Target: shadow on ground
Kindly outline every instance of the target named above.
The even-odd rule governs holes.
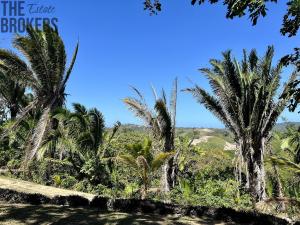
[[[40,225],[44,224],[59,225],[66,225],[70,224],[75,225],[80,224],[87,224],[91,225],[96,224],[114,224],[118,225],[137,224],[151,224],[155,225],[168,224],[180,225],[187,224],[201,224],[205,225],[216,224],[233,224],[231,223],[224,223],[217,221],[213,221],[208,218],[199,219],[199,218],[180,217],[172,216],[164,216],[148,214],[130,214],[114,212],[102,212],[94,209],[72,208],[60,206],[54,206],[50,205],[38,206],[18,204],[0,204],[0,225],[16,225],[21,224]]]

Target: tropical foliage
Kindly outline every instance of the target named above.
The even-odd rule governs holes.
[[[35,108],[41,111],[38,121],[27,147],[25,160],[30,160],[34,157],[42,142],[48,130],[56,126],[56,122],[50,119],[50,114],[57,108],[63,106],[65,99],[65,90],[67,82],[71,74],[76,59],[78,48],[77,44],[74,55],[69,68],[66,68],[66,54],[64,44],[57,30],[54,29],[45,23],[42,31],[29,26],[27,28],[27,36],[23,36],[17,35],[13,42],[14,47],[20,51],[26,59],[26,61],[22,60],[19,56],[12,52],[4,49],[0,49],[1,72],[8,76],[14,77],[19,82],[31,89],[34,94],[34,99],[20,112],[13,128],[17,127],[29,114],[29,112]],[[11,103],[13,108],[19,109],[17,105]],[[16,112],[11,115],[15,116]],[[14,94],[20,95],[18,92]]]
[[[160,150],[165,153],[169,152],[174,151],[174,143],[176,123],[176,115],[177,93],[177,79],[175,79],[173,88],[171,96],[170,106],[168,108],[166,94],[164,90],[162,90],[162,96],[158,97],[155,89],[152,87],[153,94],[155,99],[154,110],[150,109],[145,100],[145,99],[139,90],[133,87],[132,86],[133,91],[137,94],[138,98],[128,98],[124,99],[124,102],[128,107],[138,118],[142,119],[146,126],[150,127],[153,135],[157,142],[162,142],[162,146],[159,146]],[[175,161],[172,156],[165,164],[163,168],[162,182],[161,186],[164,191],[168,192],[175,186],[176,182],[176,168]]]
[[[175,153],[171,152],[161,152],[154,156],[152,152],[152,143],[149,139],[145,139],[143,143],[137,143],[131,144],[126,146],[127,154],[121,154],[117,156],[117,160],[119,160],[125,163],[138,174],[142,181],[143,185],[141,189],[141,193],[142,199],[146,198],[150,183],[151,174],[157,171],[168,159],[170,157]]]
[[[186,90],[193,94],[195,98],[223,122],[226,127],[234,134],[236,143],[239,145],[239,156],[242,162],[245,162],[250,192],[256,201],[260,201],[266,198],[265,189],[265,182],[264,155],[266,151],[266,146],[269,141],[272,129],[281,113],[285,108],[287,103],[291,97],[289,93],[291,86],[296,78],[296,72],[292,74],[289,81],[284,87],[279,99],[276,99],[277,91],[280,85],[280,77],[283,65],[280,63],[273,67],[272,62],[274,51],[273,47],[268,47],[265,56],[259,59],[255,50],[252,50],[249,55],[244,50],[244,56],[243,61],[239,62],[231,57],[230,51],[223,52],[223,60],[210,60],[213,69],[204,68],[200,70],[206,75],[209,80],[214,95],[212,95],[197,85],[193,88]]]
[[[104,116],[97,107],[90,109],[79,103],[73,103],[71,107],[66,107],[66,86],[74,66],[78,50],[78,44],[68,67],[65,46],[57,30],[44,23],[43,29],[27,28],[27,35],[14,37],[13,46],[19,50],[20,55],[0,48],[0,166],[6,175],[43,184],[98,194],[115,198],[146,198],[190,205],[202,205],[218,207],[233,207],[239,209],[250,209],[258,205],[252,203],[267,204],[276,202],[276,212],[292,213],[288,204],[298,202],[300,198],[300,134],[298,126],[285,126],[280,130],[276,130],[276,123],[281,113],[295,98],[298,85],[296,78],[299,74],[298,70],[292,73],[287,83],[281,87],[281,77],[284,61],[274,65],[273,61],[274,51],[273,47],[269,47],[263,57],[259,58],[255,50],[248,53],[244,51],[243,59],[239,61],[233,58],[230,51],[224,52],[222,60],[210,60],[211,68],[200,69],[208,78],[212,91],[205,90],[197,85],[186,90],[195,96],[198,101],[202,104],[224,123],[227,129],[178,128],[176,124],[178,84],[175,78],[170,100],[163,89],[160,96],[152,86],[154,101],[153,107],[149,106],[145,98],[139,90],[132,87],[136,96],[125,98],[122,102],[145,124],[141,126],[117,122],[111,127],[106,127]]]

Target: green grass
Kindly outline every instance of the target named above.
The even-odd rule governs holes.
[[[226,143],[227,142],[223,139],[219,137],[214,136],[210,138],[209,138],[207,142],[203,142],[198,144],[197,146],[198,146],[204,149],[205,150],[219,150],[224,149],[224,147]]]

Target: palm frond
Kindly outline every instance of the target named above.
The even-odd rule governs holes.
[[[293,171],[298,174],[300,174],[300,165],[293,162],[288,159],[287,159],[283,157],[271,157],[271,161],[272,161],[278,165],[281,166],[288,168],[288,169]]]
[[[11,130],[15,130],[20,124],[23,121],[28,117],[30,111],[34,109],[36,106],[38,102],[37,100],[34,100],[26,107],[21,111],[15,120],[15,121],[12,122],[13,124],[10,128],[3,131],[0,137],[0,139],[3,139]]]
[[[226,127],[230,129],[234,134],[238,135],[238,129],[235,124],[230,122],[227,115],[223,112],[223,109],[220,102],[213,96],[212,96],[207,92],[203,89],[198,86],[194,87],[196,88],[189,88],[184,91],[190,92],[195,98],[196,98],[199,103],[204,104],[204,106],[216,116],[220,121],[224,123]]]
[[[138,165],[136,160],[132,155],[126,154],[121,155],[117,156],[117,161],[120,161],[127,164],[129,166],[137,170],[139,169],[139,165]]]
[[[139,100],[132,98],[127,98],[122,101],[128,106],[128,108],[133,112],[134,112],[137,117],[143,120],[147,126],[151,126],[153,123],[154,118],[151,111],[141,102]]]
[[[72,59],[71,63],[67,71],[63,81],[62,83],[62,87],[65,87],[68,80],[75,64],[79,48],[79,43],[77,43]]]
[[[151,164],[151,169],[154,171],[158,170],[161,166],[165,164],[168,159],[173,156],[174,156],[175,152],[168,152],[166,153],[159,153],[153,160]]]
[[[155,108],[157,115],[157,120],[159,125],[160,131],[160,136],[162,137],[166,137],[169,135],[171,135],[172,129],[172,122],[171,117],[168,111],[165,100],[161,99],[158,99],[155,104]]]

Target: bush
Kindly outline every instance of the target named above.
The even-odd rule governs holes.
[[[7,161],[10,159],[6,156],[8,155],[3,151],[0,150],[0,167],[6,166],[7,165]]]
[[[76,174],[75,173],[72,164],[66,161],[51,159],[45,158],[47,159],[45,159],[41,161],[32,161],[29,165],[30,177],[27,177],[27,179],[31,180],[37,183],[43,184],[50,185],[54,183],[53,179],[53,175]]]
[[[132,184],[127,184],[123,192],[124,197],[127,198],[131,198],[136,197],[137,193],[138,195],[140,194],[139,191],[139,185],[135,183],[130,183]]]
[[[89,182],[90,181],[84,180],[81,181],[76,183],[73,188],[77,191],[84,192],[94,192],[94,188],[92,186]]]
[[[72,176],[66,176],[65,178],[61,179],[61,187],[68,189],[73,188],[74,186],[77,182],[76,178]]]
[[[110,188],[104,185],[100,184],[98,184],[94,189],[93,193],[94,193],[101,196],[111,197],[114,196],[115,193],[113,193],[117,190],[115,190],[116,188],[114,187]]]
[[[7,168],[10,170],[18,169],[21,165],[21,161],[19,160],[13,159],[7,162]]]
[[[55,186],[57,187],[61,187],[60,186],[62,182],[61,176],[59,175],[54,175],[52,178]]]
[[[186,181],[181,183],[180,187],[176,187],[171,193],[171,199],[175,202],[180,204],[189,205],[201,205],[213,207],[232,207],[240,209],[248,209],[252,207],[250,195],[246,194],[239,190],[239,185],[237,181],[231,180],[224,180],[226,181],[218,180],[210,180],[202,181],[201,182],[197,181],[194,185]]]

